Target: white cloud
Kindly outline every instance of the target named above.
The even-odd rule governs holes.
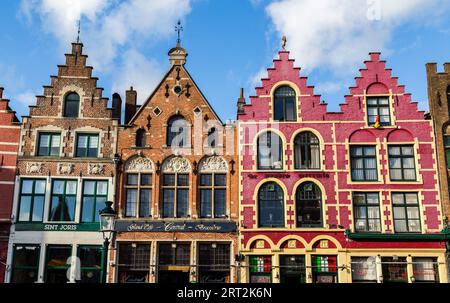
[[[325,93],[334,93],[339,91],[344,88],[343,87],[342,83],[338,82],[324,82],[320,83],[316,86],[315,87],[316,92]]]
[[[394,30],[399,26],[413,20],[419,19],[421,23],[425,23],[426,18],[439,16],[443,9],[450,7],[450,2],[446,0],[369,0],[365,1],[359,0],[283,0],[274,2],[267,6],[266,11],[271,18],[276,30],[282,35],[286,35],[288,39],[287,47],[300,65],[308,71],[318,68],[328,68],[338,74],[354,73],[356,69],[368,55],[369,51],[389,51],[388,47],[393,37]]]
[[[132,49],[124,53],[125,60],[123,62],[118,71],[119,77],[114,80],[113,87],[113,92],[119,92],[124,98],[124,92],[132,86],[137,91],[138,97],[138,104],[142,104],[153,91],[163,75],[163,69],[156,61],[148,59],[136,50]]]
[[[74,41],[77,35],[77,20],[82,19],[82,27],[81,38],[90,57],[90,64],[100,71],[108,72],[111,68],[112,64],[120,55],[123,49],[134,48],[153,42],[157,39],[174,33],[174,26],[177,20],[187,15],[191,11],[190,0],[89,0],[22,0],[20,11],[26,20],[32,20],[33,13],[39,15],[43,28],[57,38],[62,48],[66,51],[68,43]]]
[[[26,91],[16,94],[15,95],[13,101],[14,101],[20,104],[21,107],[25,108],[36,103],[36,95],[40,94],[39,93],[39,92],[30,91]]]

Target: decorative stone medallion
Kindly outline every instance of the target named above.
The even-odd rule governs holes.
[[[89,164],[88,169],[88,174],[91,175],[100,175],[104,174],[105,169],[105,165],[103,164],[97,163],[93,163],[95,164]]]
[[[38,174],[42,173],[43,169],[43,163],[27,163],[27,170],[26,168],[27,173],[32,174]]]
[[[57,170],[59,174],[64,175],[68,175],[73,173],[74,169],[74,164],[70,163],[58,163],[58,168]]]

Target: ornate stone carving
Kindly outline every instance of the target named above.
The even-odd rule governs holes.
[[[144,157],[136,157],[127,162],[125,169],[127,171],[153,171],[153,166],[152,162],[148,159]]]
[[[100,175],[104,174],[105,169],[105,165],[103,164],[96,163],[92,164],[89,164],[88,169],[88,174],[91,175]]]
[[[62,175],[68,175],[72,173],[73,173],[74,169],[74,164],[70,163],[58,163],[58,173]]]
[[[43,163],[27,163],[27,170],[26,168],[27,173],[32,174],[41,174],[43,170]]]
[[[172,157],[164,162],[162,169],[163,172],[168,173],[190,173],[191,169],[191,167],[188,160],[182,157]]]
[[[202,160],[199,166],[199,171],[202,172],[226,172],[227,170],[227,164],[225,160],[222,157],[218,156],[211,156]]]

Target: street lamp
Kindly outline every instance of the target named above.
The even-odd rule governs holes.
[[[104,241],[103,246],[104,255],[103,260],[103,272],[104,270],[102,281],[105,284],[107,280],[106,274],[107,276],[107,264],[109,245],[114,233],[115,221],[116,213],[112,207],[113,202],[109,201],[105,201],[106,207],[99,211],[100,221],[100,231],[102,232]]]

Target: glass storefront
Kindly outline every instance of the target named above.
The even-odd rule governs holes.
[[[306,283],[306,273],[305,256],[299,255],[281,255],[280,258],[280,283]]]
[[[210,244],[199,244],[199,266],[199,283],[230,283],[230,244],[219,244],[214,243]]]
[[[118,259],[118,283],[148,283],[150,279],[149,275],[150,273],[150,249],[151,245],[149,244],[123,243],[118,244],[118,250],[119,254]]]
[[[72,246],[68,245],[48,245],[46,254],[45,277],[45,283],[68,283],[70,276],[69,272],[70,266],[70,260],[72,253]]]
[[[12,272],[11,281],[13,283],[33,283],[37,282],[38,278],[39,261],[40,251],[40,245],[14,245],[13,258]]]

